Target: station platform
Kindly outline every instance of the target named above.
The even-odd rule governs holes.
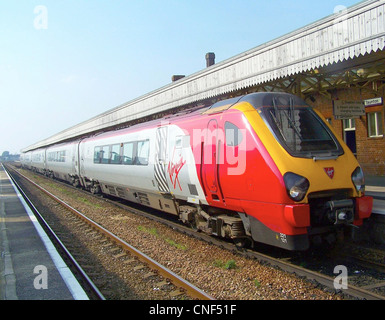
[[[382,215],[385,216],[385,177],[381,176],[374,176],[366,175],[365,178],[365,182],[366,186],[365,190],[365,194],[373,197],[373,209],[372,214]]]
[[[1,255],[0,264],[0,300],[88,300],[88,297],[70,270],[57,252],[55,248],[36,218],[0,164],[0,251]]]

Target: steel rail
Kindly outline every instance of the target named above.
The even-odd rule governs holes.
[[[276,258],[270,257],[264,254],[260,253],[251,252],[251,256],[255,257],[256,259],[264,261],[281,268],[288,272],[292,272],[300,276],[305,277],[310,280],[314,280],[323,285],[327,287],[335,290],[335,279],[329,276],[310,270]],[[346,294],[358,298],[370,300],[385,300],[385,296],[382,296],[375,293],[359,287],[348,284],[347,289],[337,289]]]
[[[50,197],[75,214],[84,221],[103,234],[112,240],[124,249],[128,251],[138,258],[142,262],[147,264],[151,268],[155,270],[165,278],[169,279],[174,285],[185,290],[189,296],[201,300],[215,300],[215,298],[206,293],[191,283],[176,274],[150,257],[140,251],[115,235],[71,206],[27,177],[19,173],[17,173],[21,176]]]
[[[10,172],[9,169],[4,166],[3,167],[6,171],[23,198],[34,214],[45,231],[48,232],[49,236],[59,247],[65,256],[71,263],[74,267],[76,271],[85,282],[89,288],[90,293],[94,296],[99,300],[106,300],[103,295],[96,286],[69,251],[63,243],[48,224],[35,206],[25,193],[22,188],[17,182]]]

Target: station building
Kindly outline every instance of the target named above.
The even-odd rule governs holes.
[[[207,68],[188,76],[173,76],[170,84],[109,110],[102,114],[59,133],[24,149],[26,151],[106,130],[121,128],[139,122],[202,104],[208,105],[222,99],[253,92],[279,91],[290,92],[303,98],[310,105],[320,110],[334,130],[347,144],[356,156],[367,175],[385,176],[384,100],[385,86],[385,0],[367,0],[347,9],[331,15],[302,28],[219,63],[215,63],[215,53],[206,54]]]

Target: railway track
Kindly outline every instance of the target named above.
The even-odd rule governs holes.
[[[155,284],[159,287],[172,285],[176,287],[169,291],[169,299],[183,295],[185,299],[214,300],[211,296],[198,288],[134,247],[127,243],[68,204],[50,192],[40,186],[25,176],[21,176],[63,207],[75,215],[77,219],[73,220],[77,227],[82,229],[82,232],[93,238],[99,240],[102,250],[108,250],[114,259],[126,258],[121,262],[127,265],[131,265],[132,271],[138,271],[148,269],[142,278],[146,279],[155,276],[161,277],[161,280]],[[50,232],[60,246],[60,251],[66,252],[66,254],[82,277],[92,292],[92,296],[100,299],[105,300],[103,295],[90,279],[90,278],[73,256],[69,252],[63,243],[50,227],[23,191],[21,186],[19,185],[11,172],[7,170],[15,183],[34,211],[40,217],[39,219]],[[88,266],[93,271],[93,266]],[[61,237],[66,237],[62,233]]]
[[[190,236],[198,238],[230,251],[235,252],[239,255],[256,260],[263,263],[267,263],[273,266],[307,279],[311,281],[315,281],[333,290],[335,290],[336,274],[329,272],[327,273],[314,271],[320,268],[315,267],[311,269],[300,266],[306,264],[309,259],[313,260],[314,256],[303,255],[302,253],[296,254],[267,246],[261,245],[261,252],[249,249],[239,248],[233,243],[224,241],[201,233],[197,233],[189,228],[177,222],[162,218],[134,208],[123,203],[117,203],[113,201],[112,203],[124,209],[165,224]],[[335,262],[339,260],[339,265],[347,266],[351,269],[356,269],[351,265],[357,265],[367,268],[364,270],[376,270],[383,273],[383,281],[374,279],[371,283],[369,279],[362,286],[356,286],[351,284],[358,281],[350,281],[349,276],[347,282],[351,283],[343,290],[344,294],[360,299],[377,300],[385,300],[385,293],[379,294],[370,290],[378,288],[385,287],[385,264],[369,260],[361,257],[359,253],[354,254],[351,250],[349,255],[342,249],[336,252],[332,255],[322,255],[321,260],[317,261],[318,265],[322,265],[327,258],[329,259],[328,264],[335,266]],[[361,268],[360,272],[353,272],[353,277],[356,278],[358,273],[364,273]],[[337,254],[339,255],[337,260],[335,259]],[[298,262],[298,256],[302,259]]]
[[[351,277],[354,282],[361,288],[367,290],[371,290],[378,293],[381,296],[385,296],[385,249],[377,249],[372,247],[368,247],[367,245],[358,244],[356,245],[347,245],[342,249],[338,249],[331,255],[335,258],[338,253],[339,259],[343,259],[346,263],[354,267]]]
[[[221,240],[198,233],[174,221],[164,221],[164,219],[135,208],[129,207],[126,204],[113,202],[114,204],[134,213],[144,216],[156,221],[161,221],[161,223],[166,224],[172,228],[190,236],[209,242],[217,246],[235,253],[241,256],[257,260],[263,263],[267,263],[271,266],[284,270],[285,272],[294,273],[299,276],[314,282],[314,281],[330,289],[335,291],[335,285],[336,275],[330,276],[314,271],[291,262],[291,258],[287,256],[283,258],[277,258],[270,255],[255,251],[242,249],[241,250],[231,243],[224,242]],[[348,288],[339,291],[346,295],[347,295],[351,298],[377,300],[383,300],[385,297],[370,290],[369,284],[362,288],[349,284]]]

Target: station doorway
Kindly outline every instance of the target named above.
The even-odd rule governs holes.
[[[343,133],[344,141],[346,144],[350,149],[355,156],[357,156],[356,138],[356,134],[355,119],[353,118],[351,119],[344,119],[343,122]]]

